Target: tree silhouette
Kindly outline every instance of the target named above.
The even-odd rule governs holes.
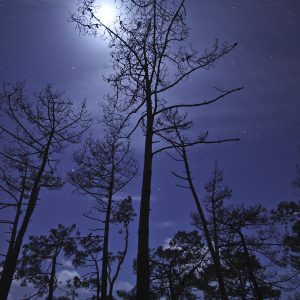
[[[101,268],[103,264],[101,262],[102,242],[99,236],[94,236],[91,234],[85,237],[78,237],[80,248],[76,253],[72,264],[77,268],[84,270],[81,274],[81,278],[77,281],[78,287],[88,288],[92,287],[95,292],[93,299],[99,300],[101,291]],[[112,211],[111,223],[117,225],[119,229],[118,232],[124,239],[124,244],[123,249],[117,252],[116,254],[109,252],[108,257],[108,277],[109,287],[107,296],[109,300],[113,300],[113,293],[114,285],[117,279],[126,256],[128,248],[129,226],[135,215],[134,209],[133,209],[131,197],[126,198],[117,202]]]
[[[60,177],[56,174],[56,167],[59,160],[59,155],[69,143],[78,143],[80,137],[90,126],[91,120],[86,110],[86,106],[84,102],[76,109],[70,100],[64,98],[63,93],[56,91],[49,85],[31,100],[24,93],[24,83],[18,83],[13,86],[5,84],[0,97],[0,108],[1,118],[0,131],[2,140],[10,142],[1,145],[0,156],[2,166],[0,172],[1,190],[5,195],[7,200],[0,204],[1,209],[11,209],[14,215],[12,220],[1,220],[10,226],[10,234],[9,243],[4,262],[0,282],[0,300],[7,299],[24,237],[36,206],[41,188],[55,189],[60,188],[62,184]]]
[[[23,246],[22,258],[19,262],[16,275],[16,279],[21,279],[21,285],[26,287],[29,282],[33,284],[34,288],[38,289],[34,296],[42,297],[47,292],[47,299],[50,300],[54,299],[54,292],[58,285],[57,274],[58,258],[61,257],[69,258],[76,250],[76,242],[73,235],[74,235],[75,225],[68,227],[59,224],[56,229],[51,229],[48,236],[43,235],[41,236],[29,236],[29,242]]]
[[[208,251],[205,248],[197,231],[188,232],[180,231],[175,234],[174,238],[170,240],[168,244],[165,248],[161,246],[154,251],[150,257],[152,291],[156,293],[158,297],[163,297],[174,300],[181,299],[198,299],[197,294],[202,289],[200,275],[202,269],[207,262],[207,255]]]
[[[177,186],[191,191],[197,210],[197,216],[199,218],[203,231],[203,237],[205,238],[208,249],[212,258],[215,271],[218,281],[220,296],[221,299],[228,299],[219,255],[218,242],[218,236],[216,220],[213,220],[213,227],[211,231],[205,212],[204,206],[204,198],[201,204],[199,195],[194,184],[189,162],[188,149],[193,146],[203,144],[216,144],[233,141],[239,140],[237,139],[208,140],[208,132],[203,133],[198,137],[192,139],[185,134],[192,126],[192,122],[188,121],[186,113],[183,115],[179,113],[177,108],[166,111],[159,121],[168,129],[157,133],[167,144],[163,149],[166,150],[175,150],[176,157],[170,154],[168,155],[176,161],[182,163],[184,167],[184,175],[173,172],[172,173],[175,177],[185,184],[177,184]],[[217,193],[211,185],[215,184],[222,179],[218,179],[217,171],[215,171],[213,182],[209,185],[207,187],[216,199],[212,203],[212,213],[214,214],[217,206],[226,198],[230,196],[230,190],[226,189]]]
[[[277,209],[272,211],[272,220],[277,224],[279,228],[277,231],[283,246],[286,252],[287,262],[292,270],[291,275],[286,277],[288,278],[291,284],[290,291],[294,288],[299,286],[300,280],[300,243],[299,239],[300,235],[300,223],[299,219],[300,211],[300,202],[291,201],[289,202],[282,202],[278,204]]]
[[[102,260],[101,289],[101,299],[106,299],[107,295],[108,273],[109,251],[109,237],[113,206],[115,202],[113,198],[115,194],[122,190],[137,174],[137,166],[134,158],[134,154],[130,149],[129,139],[120,138],[126,125],[123,121],[124,119],[119,115],[118,117],[114,112],[114,98],[110,98],[104,108],[104,119],[103,119],[105,134],[102,140],[96,140],[89,138],[81,149],[74,154],[74,159],[77,165],[76,169],[69,173],[69,182],[76,187],[78,191],[92,197],[96,200],[96,204],[95,208],[99,215],[94,217],[87,213],[86,217],[104,224],[104,228],[98,228],[98,230],[103,230],[103,244],[102,248],[103,254]],[[101,218],[104,213],[104,220]]]
[[[226,285],[228,295],[232,296],[240,291],[244,293],[244,297],[251,295],[257,299],[274,298],[278,298],[280,294],[279,290],[291,290],[294,288],[292,282],[295,275],[287,270],[287,257],[282,238],[282,228],[277,229],[274,225],[274,219],[268,213],[266,209],[260,205],[254,205],[246,206],[242,204],[234,205],[227,204],[224,200],[231,197],[231,188],[223,184],[223,176],[221,170],[215,167],[212,178],[206,186],[207,195],[206,200],[207,225],[208,229],[217,239],[213,239],[214,246],[218,251],[218,256],[220,259],[224,281]],[[203,233],[204,229],[200,215],[195,213],[193,216],[194,223]],[[241,286],[236,290],[236,282],[240,282]],[[212,279],[215,276],[211,270],[209,273]]]
[[[189,45],[185,45],[189,34],[189,29],[186,22],[186,15],[185,0],[170,1],[166,0],[120,0],[116,6],[120,8],[120,14],[115,23],[109,26],[101,20],[96,12],[98,8],[96,1],[79,0],[78,13],[73,15],[72,19],[81,31],[108,40],[111,51],[111,61],[113,69],[113,74],[107,78],[119,100],[118,109],[127,114],[126,121],[130,119],[138,119],[127,135],[131,135],[141,124],[144,130],[145,142],[140,212],[139,217],[137,269],[137,299],[149,299],[150,292],[149,269],[149,221],[151,186],[152,166],[153,156],[158,152],[154,148],[153,140],[155,133],[154,127],[158,125],[157,120],[161,114],[174,108],[187,108],[198,107],[215,102],[240,89],[233,89],[220,92],[215,98],[194,103],[169,105],[163,98],[164,93],[169,91],[186,79],[194,72],[212,67],[217,61],[235,48],[237,44],[219,44],[217,40],[210,50],[205,50],[202,55]],[[167,129],[162,127],[158,130]]]
[[[300,168],[297,164],[296,169],[296,177],[294,181],[293,180],[293,185],[296,189],[297,191],[300,190]],[[299,150],[299,155],[300,153],[300,148]],[[299,196],[299,193],[296,194]]]
[[[84,237],[78,236],[78,248],[74,255],[72,263],[75,267],[81,269],[80,278],[73,278],[75,279],[68,284],[75,289],[82,288],[92,288],[92,291],[95,291],[95,298],[93,299],[99,300],[101,291],[101,262],[102,244],[102,240],[98,235],[94,236],[91,233]]]
[[[128,249],[129,227],[130,223],[136,215],[132,204],[132,200],[130,196],[121,201],[117,203],[114,209],[113,214],[112,223],[121,227],[118,231],[119,235],[123,235],[124,243],[123,248],[115,254],[110,255],[109,260],[109,290],[108,299],[113,300],[113,289],[116,281],[120,272],[126,256]],[[115,271],[113,271],[113,263],[116,263]]]

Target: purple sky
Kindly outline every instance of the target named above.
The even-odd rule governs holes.
[[[218,0],[195,0],[188,3],[188,21],[191,28],[191,43],[200,51],[210,47],[215,38],[230,42],[239,42],[239,46],[212,70],[199,72],[165,96],[168,101],[176,103],[180,101],[193,102],[215,96],[214,87],[229,88],[244,86],[244,90],[216,104],[200,109],[194,109],[189,113],[195,123],[195,129],[202,131],[209,130],[213,137],[241,137],[241,142],[222,145],[196,147],[190,151],[192,170],[199,192],[203,195],[203,184],[208,180],[215,161],[223,168],[225,181],[235,189],[232,202],[261,203],[270,208],[280,201],[295,199],[291,185],[295,172],[295,166],[299,158],[297,150],[300,145],[300,38],[300,0]],[[76,0],[0,0],[0,83],[27,79],[28,92],[38,91],[50,82],[58,89],[65,90],[67,95],[76,102],[86,97],[90,109],[98,118],[101,114],[98,104],[109,89],[102,79],[102,75],[109,72],[106,42],[78,34],[73,23],[68,22],[70,13],[76,11]],[[150,245],[154,247],[174,235],[177,230],[190,228],[190,213],[195,209],[189,191],[179,189],[174,185],[178,182],[169,172],[181,168],[164,154],[155,159],[153,177]],[[44,234],[59,223],[68,224],[76,222],[85,230],[89,227],[81,214],[92,205],[92,201],[71,193],[73,188],[67,185],[61,192],[45,192],[31,224],[30,234]],[[137,228],[132,225],[130,253],[120,280],[134,283],[131,269],[132,259],[136,254]],[[137,211],[139,206],[140,177],[123,192],[133,196]],[[136,133],[132,142],[141,167],[143,144],[141,133]],[[71,158],[72,148],[64,156],[64,164],[60,164],[62,174],[72,168]],[[100,136],[101,128],[96,124],[94,132]]]

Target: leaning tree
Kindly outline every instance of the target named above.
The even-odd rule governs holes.
[[[156,133],[168,129],[158,122],[159,116],[173,108],[185,108],[198,107],[215,102],[240,89],[232,89],[224,91],[218,90],[214,99],[208,99],[194,103],[184,103],[169,105],[164,97],[167,93],[188,78],[194,72],[212,67],[216,62],[234,49],[237,44],[221,44],[216,41],[213,46],[202,53],[197,51],[188,43],[189,29],[186,22],[186,13],[185,0],[123,0],[115,1],[115,5],[119,8],[119,15],[114,23],[106,24],[99,16],[98,12],[101,8],[96,0],[79,0],[78,12],[72,15],[72,19],[76,24],[80,31],[105,39],[109,44],[113,73],[106,78],[115,93],[119,98],[117,105],[119,110],[127,113],[126,122],[130,119],[134,120],[131,131],[126,134],[130,135],[141,125],[144,131],[144,153],[143,172],[138,237],[137,272],[137,299],[149,299],[149,224],[152,166],[153,158],[157,150],[154,149],[154,137]]]
[[[196,216],[199,220],[205,241],[213,262],[213,266],[219,287],[218,291],[220,299],[228,299],[224,277],[222,273],[222,268],[220,256],[218,229],[216,222],[216,218],[213,217],[213,223],[211,227],[204,207],[205,199],[201,199],[200,195],[197,191],[190,164],[188,149],[191,147],[203,144],[216,144],[235,141],[239,139],[220,139],[212,140],[208,139],[208,132],[201,133],[198,137],[190,137],[188,133],[192,127],[192,122],[187,119],[187,114],[180,114],[177,107],[168,110],[159,118],[159,122],[164,125],[167,130],[157,130],[157,135],[168,144],[156,152],[166,150],[173,150],[175,154],[168,153],[173,160],[182,164],[184,169],[182,173],[172,172],[173,175],[183,183],[177,184],[178,187],[190,190],[196,206],[197,212]],[[205,187],[212,195],[213,200],[209,208],[213,216],[217,209],[231,194],[231,189],[228,187],[223,187],[217,190],[215,185],[223,180],[221,174],[215,169],[214,175],[211,183]]]
[[[0,205],[1,209],[7,210],[8,219],[2,219],[1,223],[9,226],[8,248],[4,257],[3,268],[0,281],[0,300],[7,299],[17,264],[18,258],[27,229],[38,201],[41,189],[58,189],[62,186],[62,182],[56,171],[61,152],[71,143],[78,143],[80,137],[90,126],[91,120],[86,110],[86,105],[84,101],[77,109],[61,92],[54,90],[50,85],[30,99],[24,92],[25,83],[18,83],[14,85],[5,85],[0,95],[0,112],[1,116],[0,129],[1,144],[0,151],[1,166],[0,173],[0,188],[4,200]]]

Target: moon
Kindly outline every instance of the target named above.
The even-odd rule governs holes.
[[[104,24],[106,24],[106,25],[111,23],[115,20],[116,14],[116,9],[112,4],[105,2],[98,7],[95,12],[95,16]]]

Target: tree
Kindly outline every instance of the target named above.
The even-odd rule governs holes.
[[[90,234],[84,237],[77,236],[77,240],[78,238],[80,248],[76,251],[73,258],[72,263],[76,268],[80,267],[82,271],[81,278],[75,277],[73,281],[69,282],[69,286],[75,289],[80,288],[88,288],[92,287],[92,290],[95,291],[95,299],[99,300],[101,291],[101,259],[102,245],[102,241],[98,235],[94,236],[90,233]]]
[[[167,106],[167,102],[163,99],[163,95],[186,79],[194,72],[212,67],[217,61],[235,48],[236,44],[225,44],[221,45],[216,41],[211,50],[205,50],[203,54],[200,54],[190,46],[184,45],[189,35],[189,31],[186,21],[186,15],[185,0],[170,1],[166,0],[120,0],[116,6],[120,8],[120,14],[115,23],[109,26],[101,20],[96,12],[99,8],[95,0],[79,0],[78,13],[73,15],[72,19],[81,31],[95,36],[99,36],[108,40],[111,51],[111,61],[114,73],[106,79],[119,96],[118,109],[127,113],[126,121],[134,117],[138,120],[127,135],[131,135],[141,124],[144,130],[145,141],[140,212],[139,217],[137,266],[137,299],[149,299],[150,292],[149,271],[149,223],[152,165],[153,157],[157,151],[153,147],[154,136],[157,132],[154,128],[159,116],[165,112],[175,107],[179,108],[198,107],[216,102],[227,95],[241,89],[233,89],[226,91],[219,91],[219,95],[213,99],[190,104],[179,104]],[[166,129],[161,126],[159,130]]]
[[[34,295],[41,297],[47,292],[47,299],[50,300],[54,299],[54,292],[58,285],[57,276],[58,257],[62,257],[69,258],[76,250],[76,242],[73,235],[75,229],[75,225],[68,227],[59,224],[57,229],[51,229],[48,236],[43,235],[39,236],[29,236],[29,242],[23,246],[22,258],[19,262],[17,270],[16,278],[22,280],[21,286],[27,286],[28,283],[32,283],[34,287],[39,290]]]
[[[156,293],[158,297],[165,297],[172,300],[185,299],[198,299],[197,296],[202,289],[201,285],[200,274],[202,269],[207,263],[207,255],[208,251],[205,248],[197,231],[188,232],[180,231],[175,234],[174,238],[170,240],[167,247],[160,246],[154,251],[150,257],[152,291]]]
[[[298,190],[300,189],[300,168],[297,164],[296,169],[296,177],[293,182],[293,186]],[[299,150],[299,155],[300,153],[300,148]],[[299,197],[299,194],[298,195]]]
[[[240,291],[243,297],[254,297],[257,299],[264,299],[271,295],[277,298],[280,291],[271,289],[271,285],[264,281],[266,272],[256,254],[263,255],[268,259],[279,262],[276,253],[281,255],[283,251],[279,251],[282,245],[277,243],[274,238],[274,234],[270,227],[270,221],[266,209],[259,205],[255,205],[247,207],[243,205],[228,205],[226,200],[232,198],[232,189],[223,183],[223,173],[216,164],[212,173],[211,180],[204,186],[207,193],[206,200],[206,212],[207,228],[211,234],[216,255],[221,267],[225,284],[227,289],[227,294],[231,296],[236,296]],[[204,231],[203,223],[198,213],[193,215],[194,224],[202,231]],[[240,287],[236,290],[236,282],[240,282]]]
[[[94,236],[91,234],[85,237],[78,237],[81,248],[77,251],[73,260],[73,265],[77,268],[85,269],[88,271],[81,272],[81,277],[75,284],[77,283],[77,288],[81,287],[86,288],[92,287],[95,292],[93,299],[99,300],[101,291],[101,266],[101,262],[102,242],[99,236]],[[117,202],[112,211],[111,223],[117,225],[119,229],[118,232],[124,239],[124,244],[123,249],[119,251],[115,254],[110,251],[108,258],[108,280],[109,284],[108,299],[113,300],[113,293],[114,285],[117,279],[128,250],[129,225],[135,215],[134,209],[133,209],[131,197],[127,197],[121,201]],[[115,268],[112,266],[115,264]]]
[[[109,259],[109,294],[108,299],[113,300],[113,291],[114,285],[117,279],[120,272],[126,256],[128,249],[129,227],[131,221],[133,221],[136,214],[132,204],[132,199],[129,195],[128,197],[121,201],[117,203],[114,209],[113,214],[112,223],[122,227],[118,230],[118,234],[123,235],[124,242],[123,249],[117,252],[117,254],[112,254]],[[116,263],[115,271],[113,273],[113,266],[112,266],[115,261]]]
[[[300,211],[300,202],[291,201],[289,202],[282,202],[278,204],[277,209],[272,211],[272,219],[275,224],[280,228],[277,233],[282,244],[286,252],[287,262],[293,272],[289,277],[290,277],[291,286],[290,290],[292,290],[292,287],[298,287],[300,280],[300,239],[300,223],[299,219]]]
[[[87,140],[83,148],[74,154],[74,159],[77,165],[76,169],[69,173],[69,182],[75,186],[77,190],[89,196],[93,197],[96,201],[96,211],[101,215],[96,217],[86,215],[86,217],[104,224],[104,228],[97,228],[104,232],[102,252],[101,297],[102,300],[106,299],[107,295],[108,273],[109,251],[109,237],[113,206],[116,201],[112,198],[121,190],[134,178],[137,173],[137,166],[134,157],[134,153],[130,149],[129,140],[120,138],[125,125],[122,116],[117,117],[113,112],[115,103],[114,98],[110,98],[106,106],[104,106],[104,117],[103,122],[105,126],[105,135],[103,140],[94,140],[91,138]],[[104,220],[102,220],[102,214],[104,214]]]
[[[24,237],[36,206],[41,188],[55,189],[60,188],[62,184],[60,177],[56,173],[56,166],[59,160],[59,154],[71,143],[78,143],[80,136],[91,126],[91,120],[86,110],[85,101],[76,110],[71,101],[63,96],[62,92],[55,91],[50,85],[34,96],[33,100],[29,100],[24,91],[24,83],[18,83],[13,86],[5,84],[0,97],[1,107],[0,105],[1,121],[0,128],[1,138],[5,141],[10,141],[6,145],[2,143],[0,154],[3,163],[1,171],[1,190],[8,199],[0,205],[2,209],[13,209],[15,213],[12,221],[5,220],[11,227],[8,249],[4,260],[0,283],[0,300],[7,299]]]
[[[228,298],[225,285],[224,277],[222,271],[221,261],[219,256],[218,231],[216,220],[216,216],[213,217],[213,222],[212,226],[210,225],[206,215],[205,210],[195,187],[189,163],[188,152],[188,148],[196,145],[205,144],[216,144],[239,140],[236,139],[208,140],[208,132],[202,134],[198,137],[192,139],[185,134],[192,126],[192,122],[187,120],[187,115],[179,115],[178,108],[166,111],[159,121],[169,130],[159,131],[158,135],[168,143],[162,150],[174,149],[177,156],[169,155],[174,160],[183,164],[184,168],[184,174],[182,175],[175,172],[172,172],[175,177],[185,183],[176,185],[178,186],[190,190],[194,200],[197,210],[197,217],[201,226],[206,243],[213,262],[214,269],[217,277],[219,288],[220,298],[224,300]],[[215,168],[215,170],[212,183],[207,185],[207,190],[212,193],[210,199],[213,200],[211,204],[212,206],[211,211],[215,216],[216,208],[220,206],[226,198],[230,197],[231,191],[227,187],[223,190],[217,191],[216,186],[212,186],[223,180],[222,179]]]

